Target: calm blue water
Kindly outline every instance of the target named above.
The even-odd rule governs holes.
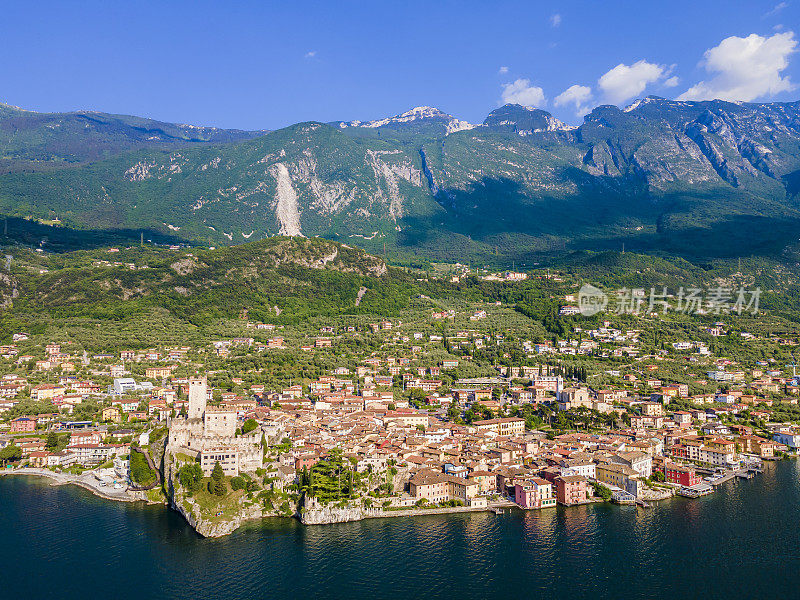
[[[730,482],[710,496],[696,500],[672,499],[651,510],[603,505],[496,516],[488,513],[377,520],[310,528],[289,520],[268,520],[215,540],[200,539],[177,514],[162,508],[106,502],[75,486],[54,488],[38,478],[0,477],[0,598],[116,599],[177,598],[253,599],[264,598],[395,598],[414,599],[539,597],[604,598],[800,598],[800,462],[786,461],[767,465],[765,473],[752,481]]]

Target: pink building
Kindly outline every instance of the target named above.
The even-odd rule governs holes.
[[[585,477],[577,475],[563,475],[555,479],[557,502],[568,506],[586,502],[588,497],[587,488],[587,481]]]
[[[521,508],[530,509],[535,509],[544,508],[556,505],[556,499],[554,495],[552,484],[544,479],[535,477],[515,485],[515,501]]]
[[[25,432],[31,432],[35,430],[36,426],[36,420],[30,417],[24,416],[15,419],[11,421],[10,426],[10,430],[12,433]]]

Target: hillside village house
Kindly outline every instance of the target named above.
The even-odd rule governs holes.
[[[114,406],[104,408],[101,412],[101,420],[106,421],[121,422],[121,414],[120,409]]]
[[[66,392],[66,386],[55,384],[43,384],[35,386],[31,389],[31,398],[38,402],[46,402],[58,396],[64,395]]]
[[[641,496],[642,486],[641,475],[636,471],[628,466],[620,464],[606,463],[608,464],[598,464],[596,470],[596,477],[599,482],[624,490],[635,497]]]
[[[145,374],[146,378],[151,379],[162,379],[170,377],[176,367],[173,364],[172,366],[154,367],[148,367]]]
[[[627,466],[634,470],[644,478],[650,477],[652,473],[652,457],[646,453],[636,451],[617,452],[610,456],[610,462]]]
[[[36,427],[36,420],[30,417],[23,416],[12,420],[10,424],[10,430],[12,433],[29,432],[35,431]]]
[[[669,462],[664,465],[663,470],[666,481],[672,483],[681,485],[685,487],[690,487],[698,484],[702,482],[702,477],[696,471],[694,467],[676,464],[676,463]]]
[[[409,493],[416,501],[425,500],[432,504],[454,500],[460,500],[465,505],[469,506],[472,499],[478,495],[479,487],[478,483],[472,480],[445,474],[434,471],[420,471],[412,477],[409,483]]]
[[[503,436],[509,436],[524,433],[525,427],[525,420],[519,418],[510,417],[476,421],[471,424],[480,432],[490,431]]]

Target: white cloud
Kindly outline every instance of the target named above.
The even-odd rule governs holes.
[[[600,77],[598,81],[598,86],[602,90],[607,101],[613,104],[620,104],[634,97],[641,95],[648,84],[656,82],[667,74],[668,70],[665,66],[647,62],[646,60],[641,60],[631,65],[619,64]]]
[[[764,14],[763,17],[764,18],[770,17],[776,15],[784,9],[788,7],[788,2],[781,2],[776,5],[769,11]]]
[[[308,51],[304,56],[304,58],[308,59],[316,57],[317,53],[317,51],[315,50],[310,50],[312,51]]]
[[[554,27],[558,27],[560,24],[562,20],[562,18],[560,14],[556,13],[557,14],[553,14],[550,18],[551,25]]]
[[[526,79],[517,79],[512,83],[502,84],[503,89],[501,96],[502,104],[518,104],[531,107],[540,107],[544,105],[546,101],[542,87],[532,86],[530,80]]]
[[[679,84],[680,80],[677,76],[672,76],[664,81],[663,84],[666,87],[675,87]]]
[[[751,101],[758,98],[773,96],[781,92],[790,91],[796,88],[788,76],[782,77],[781,72],[787,68],[789,56],[797,51],[797,42],[793,32],[775,33],[770,38],[752,34],[745,38],[734,36],[726,38],[717,46],[706,51],[702,64],[707,72],[714,75],[708,81],[701,81],[679,96],[678,100],[697,100],[718,99],[732,101]]]
[[[574,103],[576,115],[580,117],[586,115],[590,110],[590,104],[593,99],[592,93],[590,87],[575,84],[571,86],[554,98],[554,105],[557,107]]]
[[[507,66],[502,66],[498,69],[498,73],[501,74],[507,74],[509,71],[509,67]]]

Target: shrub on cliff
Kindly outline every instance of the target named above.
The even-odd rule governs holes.
[[[190,493],[196,492],[200,489],[203,477],[202,469],[198,463],[191,463],[182,466],[179,471],[178,474],[180,485],[186,489]]]

